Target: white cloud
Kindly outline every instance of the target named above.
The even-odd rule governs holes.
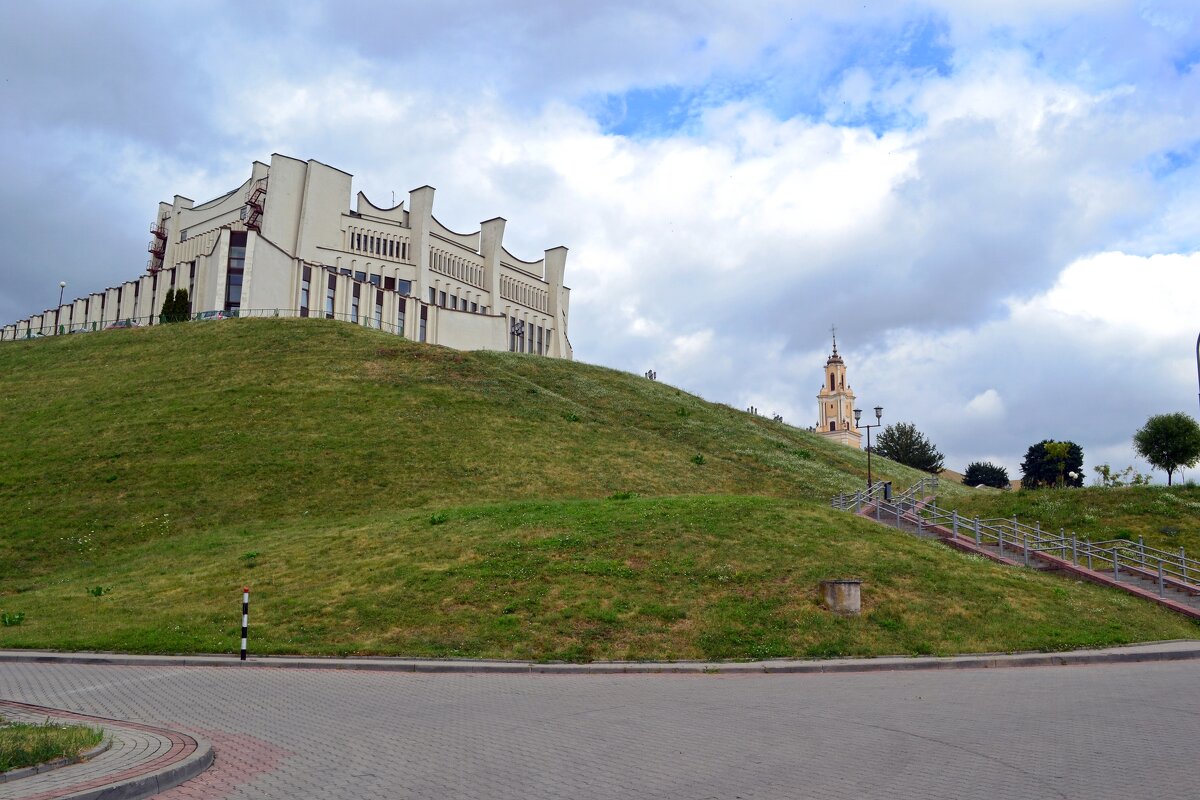
[[[801,426],[812,424],[828,325],[838,323],[861,402],[884,405],[889,421],[915,421],[957,463],[997,453],[1013,471],[1028,444],[1047,437],[1075,438],[1091,453],[1119,453],[1147,414],[1186,407],[1200,276],[1195,130],[1200,130],[1200,42],[1189,3],[1103,0],[877,3],[868,8],[774,2],[746,4],[734,24],[719,3],[471,4],[412,9],[361,3],[263,4],[245,12],[272,25],[219,25],[155,44],[117,11],[109,38],[95,37],[96,17],[22,7],[0,36],[6,107],[23,109],[0,124],[0,144],[26,157],[6,164],[0,199],[10,257],[0,282],[0,312],[13,318],[44,307],[60,273],[81,291],[126,279],[140,270],[145,227],[156,202],[178,192],[203,201],[243,181],[250,161],[276,151],[324,161],[356,174],[356,186],[380,203],[425,182],[438,187],[436,214],[453,229],[467,229],[497,214],[507,217],[506,242],[517,255],[535,259],[546,246],[568,245],[567,282],[573,287],[571,337],[578,357],[661,377],[714,400],[779,412]],[[675,90],[685,124],[631,137],[608,133],[595,112],[596,94],[615,93],[631,115],[631,90]],[[141,10],[152,30],[178,30],[182,13],[160,4]],[[150,80],[165,64],[182,66],[168,92]],[[62,218],[79,221],[73,237],[57,236]],[[252,64],[222,55],[252,46]],[[19,31],[44,31],[54,49]]]
[[[965,409],[968,414],[980,419],[996,420],[1003,417],[1005,409],[1000,394],[994,389],[988,389],[974,396],[966,405]]]

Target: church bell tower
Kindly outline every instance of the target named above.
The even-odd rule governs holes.
[[[825,367],[825,379],[822,387],[817,396],[819,409],[819,416],[816,432],[825,437],[856,448],[861,448],[861,432],[856,426],[853,414],[855,396],[846,379],[846,366],[837,349],[836,340],[836,329],[832,329],[833,341],[832,353],[828,358]]]

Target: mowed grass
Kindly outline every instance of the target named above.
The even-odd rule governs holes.
[[[1040,522],[1044,530],[1056,531],[1061,528],[1068,536],[1073,532],[1080,537],[1098,541],[1126,538],[1134,542],[1143,537],[1146,545],[1173,551],[1183,547],[1191,558],[1200,558],[1200,486],[1142,486],[1115,488],[1088,487],[1069,489],[1045,489],[1002,492],[980,490],[946,499],[943,504],[972,516],[1010,518],[1015,515],[1024,523]]]
[[[103,731],[96,729],[74,725],[66,725],[48,722],[37,724],[10,722],[0,716],[0,773],[45,763],[60,758],[77,758],[82,752],[99,744],[103,739]]]
[[[971,652],[1082,647],[1195,636],[1196,625],[1123,594],[1023,570],[1011,570],[812,504],[775,498],[715,496],[528,502],[468,506],[248,530],[226,528],[188,536],[163,536],[109,553],[99,550],[57,571],[53,584],[30,581],[12,598],[33,611],[23,625],[3,631],[8,646],[160,652],[233,652],[238,646],[241,583],[252,586],[250,644],[255,653],[360,654],[536,659],[715,659]],[[837,617],[819,605],[818,581],[842,576],[864,579],[865,614],[855,620]]]
[[[235,320],[7,343],[0,353],[0,611],[23,618],[0,629],[0,646],[157,652],[233,652],[238,646],[241,585],[252,585],[251,648],[258,653],[369,654],[546,659],[748,658],[1055,649],[1196,636],[1197,626],[1124,595],[1023,571],[1007,571],[828,509],[829,496],[862,484],[866,455],[802,430],[713,404],[664,384],[600,367],[511,354],[465,353],[417,344],[341,323],[297,320]],[[864,578],[866,613],[858,619],[836,618],[818,605],[817,583],[836,576]],[[922,474],[876,458],[874,472],[906,487]],[[968,489],[944,484],[942,503],[972,497]]]

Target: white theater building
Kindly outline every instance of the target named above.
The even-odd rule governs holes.
[[[516,258],[503,246],[504,218],[485,220],[475,233],[455,233],[433,217],[434,188],[425,185],[410,192],[408,201],[391,208],[377,207],[360,191],[351,210],[351,175],[325,164],[274,154],[269,165],[255,161],[249,180],[229,193],[198,205],[177,194],[171,203],[160,203],[151,230],[148,271],[139,277],[3,327],[0,338],[15,339],[103,329],[114,324],[156,324],[167,292],[187,288],[193,314],[225,311],[231,316],[282,316],[334,318],[397,333],[414,340],[463,349],[509,350],[571,359],[567,328],[570,290],[563,283],[567,248],[556,246],[535,262]]]

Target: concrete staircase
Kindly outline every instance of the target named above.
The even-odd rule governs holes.
[[[1024,567],[1113,587],[1158,604],[1200,621],[1200,562],[1190,559],[1182,552],[1177,555],[1123,542],[1094,543],[1054,535],[1012,520],[988,520],[981,524],[936,507],[936,495],[923,493],[928,487],[936,488],[936,483],[923,483],[894,498],[889,497],[889,492],[875,488],[851,496],[841,495],[833,500],[833,506],[922,538],[934,539],[961,551],[975,554],[1012,567]]]

